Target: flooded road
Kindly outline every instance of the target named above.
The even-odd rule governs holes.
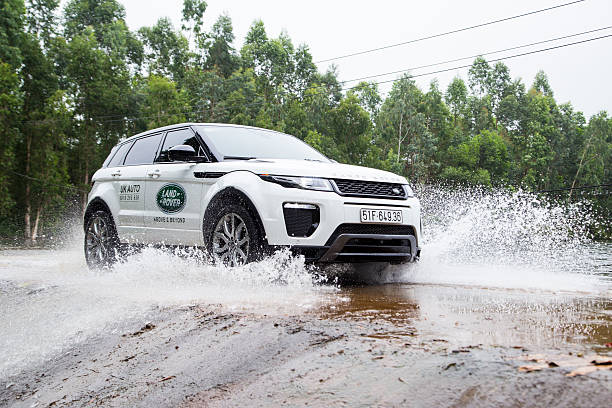
[[[134,255],[111,271],[93,272],[86,268],[78,241],[60,250],[0,250],[0,406],[420,406],[608,406],[612,395],[612,246],[581,239],[574,225],[583,222],[580,209],[553,207],[517,196],[474,196],[466,207],[439,191],[430,195],[428,238],[419,264],[387,267],[366,264],[350,272],[341,268],[321,271],[282,251],[259,263],[232,269],[210,266],[194,255],[148,248]]]

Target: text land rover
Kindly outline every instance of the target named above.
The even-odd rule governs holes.
[[[132,245],[194,246],[204,248],[213,259],[231,266],[239,265],[258,259],[271,248],[288,247],[311,262],[332,263],[382,262],[401,263],[414,261],[420,254],[420,206],[405,178],[385,171],[336,163],[295,137],[270,130],[234,125],[186,123],[154,129],[131,137],[114,147],[102,167],[94,174],[84,219],[86,260],[90,267],[105,267],[113,264],[121,247]]]

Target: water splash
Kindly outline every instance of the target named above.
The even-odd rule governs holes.
[[[391,268],[381,275],[386,282],[398,281],[403,282],[474,285],[524,289],[538,289],[554,291],[575,291],[600,292],[607,289],[606,278],[612,271],[602,268],[593,251],[596,246],[590,239],[589,226],[598,221],[592,215],[589,202],[562,203],[524,191],[493,190],[477,188],[452,189],[438,186],[430,186],[420,190],[423,218],[422,259],[417,265]]]
[[[0,363],[0,378],[37,361],[41,361],[100,333],[125,333],[129,326],[156,317],[165,310],[171,310],[192,305],[222,305],[224,310],[273,315],[284,314],[297,314],[336,300],[337,286],[319,284],[326,279],[301,259],[291,256],[289,251],[281,251],[262,261],[237,268],[228,268],[205,263],[199,255],[182,251],[147,248],[129,257],[111,270],[91,271],[86,267],[81,247],[66,250],[5,251],[0,258],[0,308],[4,317],[0,321],[0,349],[4,351]]]

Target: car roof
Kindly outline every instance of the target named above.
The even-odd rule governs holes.
[[[132,136],[117,144],[123,144],[134,140],[141,137],[148,135],[171,130],[178,128],[183,128],[189,126],[198,126],[221,127],[233,127],[258,130],[263,130],[278,133],[283,133],[273,130],[243,125],[220,123],[206,123],[186,122],[184,123],[179,123],[175,124],[148,130]]]

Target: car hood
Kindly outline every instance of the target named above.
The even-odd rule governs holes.
[[[366,167],[342,164],[338,163],[324,163],[315,161],[299,160],[277,159],[253,159],[249,160],[234,160],[215,163],[215,168],[222,172],[227,172],[241,170],[246,170],[258,174],[263,174],[293,176],[300,176],[345,179],[388,182],[393,183],[407,184],[406,179],[393,173],[381,170]]]

